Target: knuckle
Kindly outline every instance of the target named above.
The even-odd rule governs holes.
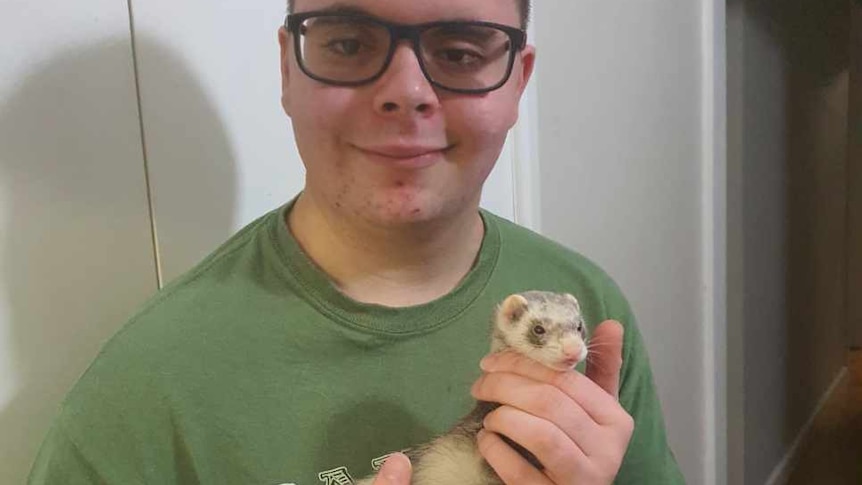
[[[546,385],[540,385],[532,392],[527,396],[524,404],[534,415],[550,416],[557,412],[560,407],[559,397],[554,387]]]
[[[493,451],[498,444],[491,437],[486,435],[483,439],[479,439],[477,445],[481,454],[487,459],[491,455],[493,454]],[[486,434],[493,431],[485,431]]]
[[[575,374],[570,372],[557,372],[551,377],[550,384],[559,389],[566,389],[574,384]]]
[[[572,443],[566,443],[561,439],[557,438],[548,444],[540,460],[549,464],[555,464],[572,463],[575,459],[571,451],[572,447]]]
[[[484,417],[483,422],[483,427],[489,430],[498,430],[500,421],[500,413],[503,408],[501,405],[501,407],[489,413]]]
[[[552,392],[539,404],[540,410],[546,418],[555,423],[558,424],[567,416],[572,414],[570,402],[558,391]]]
[[[497,384],[498,376],[492,373],[487,374],[483,374],[474,384],[472,391],[475,396],[483,398],[485,400],[495,400],[490,398],[496,397],[496,393],[498,388]]]
[[[621,420],[621,427],[626,434],[630,436],[633,432],[635,428],[635,421],[633,417],[627,413],[625,413]]]
[[[543,455],[552,455],[557,453],[562,447],[559,438],[551,433],[536,433],[532,441],[534,441],[536,449],[535,451]]]
[[[490,430],[501,432],[505,431],[509,426],[510,428],[514,417],[513,414],[517,412],[514,408],[506,405],[502,405],[495,410],[486,415],[483,422],[484,427]]]
[[[609,484],[613,483],[619,469],[619,464],[612,461],[605,461],[601,462],[595,462],[591,468],[591,474],[593,478],[592,483],[603,484]]]
[[[487,375],[483,375],[474,383],[471,390],[474,395],[478,395],[487,393],[488,383],[487,384],[488,377]]]

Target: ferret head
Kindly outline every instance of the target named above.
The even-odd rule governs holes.
[[[568,370],[587,358],[587,329],[577,300],[573,295],[538,291],[531,291],[510,295],[498,306],[495,317],[492,341],[492,351],[511,349],[527,356],[555,370]]]

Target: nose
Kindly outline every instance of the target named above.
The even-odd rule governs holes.
[[[581,354],[582,350],[582,346],[575,338],[570,340],[566,340],[562,342],[562,349],[563,353],[567,359],[574,358],[579,358]]]
[[[402,42],[396,49],[391,62],[383,76],[375,84],[377,88],[374,102],[376,111],[382,115],[392,117],[430,116],[439,109],[439,99],[435,90],[423,73],[416,54],[411,45]]]

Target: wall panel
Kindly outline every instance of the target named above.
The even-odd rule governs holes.
[[[10,0],[0,6],[0,36],[3,46],[0,65],[0,431],[0,484],[22,483],[60,400],[96,354],[102,343],[124,322],[137,305],[156,290],[156,283],[133,69],[127,3],[105,0],[84,0],[79,2]]]

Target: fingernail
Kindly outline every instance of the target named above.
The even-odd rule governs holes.
[[[408,483],[411,473],[411,464],[408,458],[399,452],[387,458],[380,471],[380,475],[389,483],[397,484]]]
[[[480,368],[485,371],[489,371],[491,367],[492,362],[493,364],[494,356],[492,355],[488,355],[483,358],[480,362]]]

